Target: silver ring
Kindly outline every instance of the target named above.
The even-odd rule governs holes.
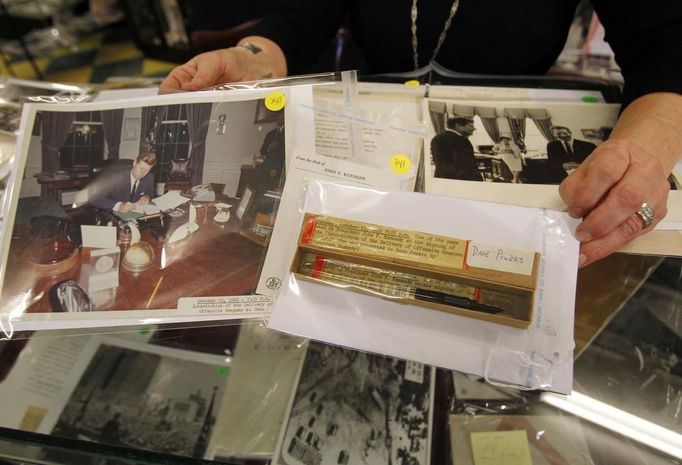
[[[635,213],[639,216],[642,222],[642,229],[646,229],[652,224],[655,217],[655,213],[653,209],[649,206],[647,202],[644,202]]]

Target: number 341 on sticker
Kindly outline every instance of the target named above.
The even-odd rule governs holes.
[[[279,111],[283,109],[286,103],[286,97],[283,92],[275,91],[270,93],[269,93],[265,99],[265,105],[268,110],[273,111]]]
[[[398,174],[406,174],[410,172],[411,166],[411,162],[407,155],[403,154],[396,154],[391,158],[390,162],[390,166],[393,171]]]

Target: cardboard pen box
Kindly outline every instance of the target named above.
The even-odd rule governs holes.
[[[320,215],[306,214],[299,235],[297,251],[291,266],[291,272],[300,279],[313,281],[400,302],[520,328],[527,328],[532,319],[540,256],[537,252],[496,245],[484,244],[472,239],[461,239]]]

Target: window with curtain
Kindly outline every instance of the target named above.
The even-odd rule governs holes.
[[[101,115],[99,111],[93,111],[91,112],[77,112],[69,130],[69,134],[59,151],[59,169],[65,171],[69,171],[77,173],[89,173],[93,165],[102,161],[104,152],[104,134],[101,119]]]
[[[157,162],[154,168],[154,177],[161,182],[166,182],[166,178],[170,170],[172,160],[177,159],[188,158],[190,151],[190,136],[187,117],[187,109],[185,105],[173,105],[168,107],[165,117],[161,121],[156,141],[154,147],[157,157]]]

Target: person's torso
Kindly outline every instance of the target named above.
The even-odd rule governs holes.
[[[578,0],[460,0],[459,7],[435,61],[449,70],[465,73],[505,74],[543,74],[553,64],[564,45]],[[414,69],[411,24],[412,0],[350,0],[352,32],[373,73],[408,71]],[[452,4],[452,0],[418,0],[417,31],[419,66],[425,66],[430,61]]]

